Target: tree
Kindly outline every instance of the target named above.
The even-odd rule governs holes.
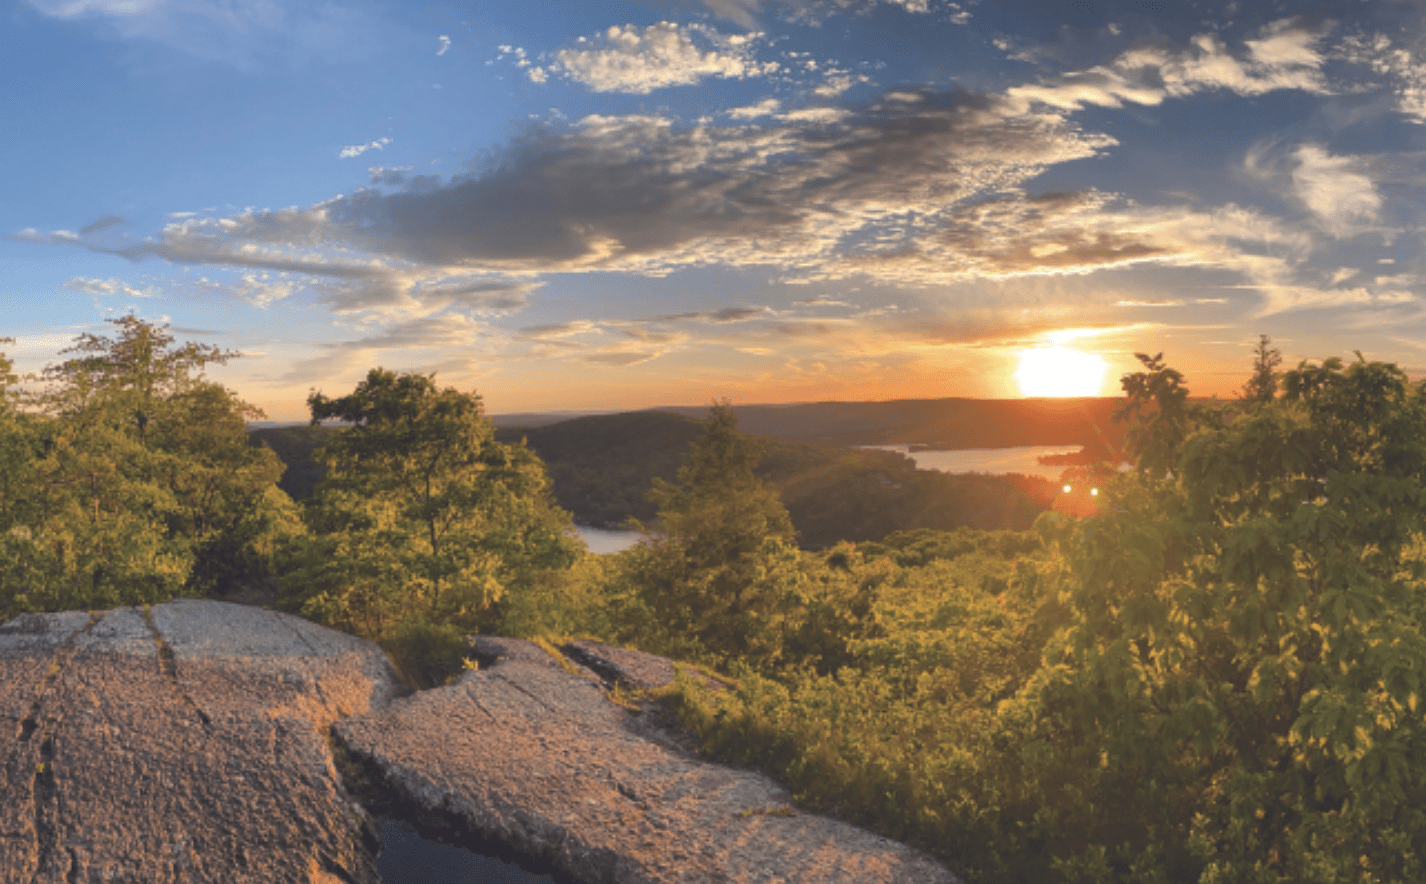
[[[1244,402],[1258,403],[1271,401],[1276,395],[1279,377],[1277,369],[1281,362],[1281,354],[1278,349],[1270,347],[1271,339],[1266,334],[1260,334],[1255,354],[1254,369],[1253,374],[1244,386],[1241,397]]]
[[[46,368],[41,376],[48,386],[28,397],[26,465],[20,526],[25,543],[8,551],[7,601],[18,608],[51,610],[161,601],[182,593],[221,591],[259,575],[266,564],[263,539],[292,504],[272,488],[283,467],[270,451],[248,446],[244,421],[261,413],[203,375],[206,365],[225,362],[237,354],[194,342],[176,346],[167,329],[130,315],[114,320],[116,336],[82,334],[64,354],[72,357]]]
[[[306,508],[305,518],[313,534],[287,584],[288,601],[307,616],[374,639],[450,645],[463,633],[498,623],[500,603],[511,594],[534,592],[546,572],[567,568],[579,557],[568,514],[553,505],[543,465],[526,446],[498,444],[478,396],[436,386],[433,375],[399,374],[376,367],[349,395],[334,399],[315,392],[308,401],[313,423],[335,419],[348,424],[322,450],[329,471]]]
[[[673,484],[657,478],[649,496],[659,509],[658,521],[645,542],[631,553],[629,578],[650,619],[647,625],[669,645],[662,649],[718,658],[775,656],[780,645],[780,607],[788,595],[779,587],[792,576],[795,529],[777,494],[753,473],[762,451],[757,441],[737,431],[736,419],[727,403],[715,403]]]
[[[1241,412],[1182,409],[1140,430],[1154,457],[1140,460],[1140,469],[1110,488],[1104,515],[1080,522],[1047,517],[1041,525],[1058,561],[1056,598],[1069,622],[1047,649],[1044,667],[1025,696],[1039,720],[1037,736],[1061,761],[1043,771],[1046,794],[1081,795],[1045,818],[1066,821],[1059,863],[1067,880],[1138,880],[1152,868],[1168,881],[1419,881],[1426,845],[1426,729],[1419,714],[1426,670],[1426,390],[1394,366],[1359,359],[1302,365],[1283,376],[1282,395]],[[1149,371],[1124,378],[1132,408],[1186,394],[1179,375],[1156,358],[1144,361]]]

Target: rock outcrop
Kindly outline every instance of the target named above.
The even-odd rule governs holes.
[[[397,700],[384,709],[339,721],[333,729],[355,758],[434,826],[463,830],[506,844],[588,884],[771,882],[822,884],[952,884],[952,873],[910,848],[831,819],[791,810],[786,791],[761,774],[700,761],[638,713],[611,701],[602,677],[579,663],[557,660],[531,642],[477,637],[473,643],[478,656],[494,663],[464,674],[455,684]],[[673,679],[673,666],[661,658],[584,641],[567,649],[612,679],[649,689]]]
[[[484,637],[471,640],[484,665],[450,686],[403,696],[390,663],[376,645],[276,612],[212,601],[180,600],[145,609],[21,616],[0,630],[0,796],[0,882],[378,884],[376,826],[354,795],[460,840],[498,845],[547,865],[564,879],[593,884],[660,882],[816,882],[820,884],[953,884],[953,874],[909,848],[839,822],[791,810],[787,793],[764,776],[699,760],[643,706],[610,695],[613,684],[650,690],[672,680],[675,667],[663,658],[588,642],[572,643],[560,659],[529,642]]]
[[[377,884],[374,829],[363,808],[351,801],[334,768],[326,737],[328,724],[341,717],[384,707],[397,694],[398,683],[379,647],[287,615],[219,602],[179,600],[151,608],[22,616],[0,627],[0,713],[9,723],[0,729],[0,880],[8,882],[133,882]]]

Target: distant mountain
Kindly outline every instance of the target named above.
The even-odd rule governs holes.
[[[340,428],[332,426],[314,426],[302,424],[249,429],[249,443],[255,445],[267,444],[287,466],[277,485],[295,500],[301,501],[309,498],[325,473],[325,467],[314,458],[314,453]]]
[[[702,432],[698,421],[682,415],[651,411],[618,414],[582,417],[545,426],[529,427],[497,427],[496,439],[508,443],[524,440],[547,465],[558,504],[573,513],[579,523],[613,528],[632,518],[648,521],[656,514],[645,498],[655,477],[673,480],[689,445]]]
[[[793,404],[760,404],[732,406],[741,430],[751,434],[844,446],[904,443],[942,449],[987,448],[1081,444],[1098,458],[1117,457],[1123,445],[1124,426],[1113,422],[1111,415],[1124,401],[1123,397],[1108,398],[1050,398],[994,400],[956,398],[875,402],[828,402]],[[657,410],[701,418],[707,407],[666,407]]]
[[[510,413],[487,415],[495,427],[539,427],[589,416],[614,414],[619,412],[605,411],[584,412],[566,411],[546,412]]]

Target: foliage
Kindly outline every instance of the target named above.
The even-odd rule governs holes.
[[[237,355],[200,344],[175,345],[166,328],[129,316],[113,320],[116,336],[81,335],[66,352],[72,357],[45,369],[43,390],[24,398],[24,412],[7,411],[4,431],[8,479],[3,604],[11,610],[56,610],[157,602],[185,593],[223,592],[268,573],[275,546],[274,535],[292,524],[289,500],[268,492],[282,467],[270,451],[248,447],[243,422],[259,413],[227,389],[202,377],[204,368]]]
[[[1280,374],[1277,370],[1282,360],[1280,350],[1270,347],[1271,339],[1264,334],[1259,336],[1259,341],[1255,351],[1253,374],[1245,384],[1242,393],[1242,400],[1250,403],[1271,401],[1276,395]]]
[[[579,555],[568,515],[551,504],[543,466],[525,446],[497,443],[477,396],[437,387],[430,375],[396,373],[373,368],[352,393],[334,400],[315,392],[308,401],[314,423],[334,418],[349,425],[333,436],[322,452],[329,471],[303,513],[312,535],[299,546],[294,570],[285,581],[285,604],[316,620],[405,649],[415,659],[454,656],[463,633],[498,626],[510,599],[537,593],[548,584],[549,572],[568,568]]]
[[[618,529],[631,519],[651,522],[658,510],[646,496],[655,479],[673,481],[690,445],[700,433],[699,423],[689,417],[663,412],[647,411],[621,414],[586,416],[536,428],[497,428],[497,439],[508,442],[525,441],[547,465],[556,501],[582,524]]]
[[[1426,665],[1419,542],[1425,524],[1426,394],[1393,365],[1332,360],[1285,373],[1282,396],[1236,415],[1205,410],[1191,424],[1172,414],[1138,436],[1149,468],[1111,492],[1111,511],[1064,534],[1054,545],[1068,564],[1062,588],[1073,618],[1047,652],[1045,668],[1028,694],[1066,751],[1099,764],[1095,788],[1116,797],[1112,820],[1105,810],[1092,845],[1064,858],[1068,866],[1089,868],[1089,850],[1108,850],[1108,868],[1124,877],[1136,857],[1159,856],[1171,867],[1199,872],[1203,881],[1412,880],[1426,833],[1425,819],[1411,809],[1426,799],[1425,743],[1416,712]],[[1170,369],[1145,357],[1147,372],[1125,379],[1131,398],[1153,396],[1176,385]]]
[[[1085,520],[1048,512],[1036,522],[1042,550],[1029,553],[1012,537],[905,535],[797,563],[783,581],[795,602],[782,610],[784,646],[740,667],[741,687],[715,696],[683,684],[671,700],[715,755],[766,767],[785,779],[802,800],[935,850],[970,881],[1127,882],[1407,882],[1421,879],[1426,832],[1426,740],[1420,711],[1426,656],[1422,537],[1426,510],[1426,392],[1389,364],[1332,360],[1283,373],[1279,395],[1241,405],[1196,402],[1163,357],[1140,356],[1146,370],[1124,378],[1135,470],[1107,485],[1103,512]]]
[[[793,576],[793,526],[777,497],[753,472],[762,451],[756,440],[737,432],[736,421],[725,404],[715,404],[674,483],[656,479],[649,496],[658,508],[658,523],[641,544],[624,555],[616,578],[625,585],[627,634],[640,636],[644,644],[693,659],[727,660],[735,656],[760,656],[773,649],[780,624],[779,610],[788,596],[782,583]]]

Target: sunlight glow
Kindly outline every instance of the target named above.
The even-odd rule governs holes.
[[[1026,350],[1020,356],[1018,368],[1015,376],[1024,397],[1072,397],[1100,395],[1108,368],[1107,363],[1099,357],[1061,346],[1053,346]]]

